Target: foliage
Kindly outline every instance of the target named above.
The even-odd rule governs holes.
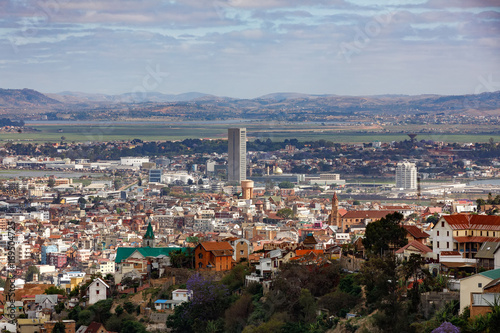
[[[78,313],[78,318],[77,325],[83,325],[88,326],[93,320],[95,316],[93,311],[86,309],[87,310],[83,310]]]
[[[231,303],[231,299],[227,287],[223,284],[217,283],[210,278],[197,274],[193,274],[188,280],[186,284],[186,289],[194,291],[192,301],[186,302],[175,308],[174,314],[168,316],[167,325],[175,332],[202,332],[206,327],[208,322],[216,320],[222,317],[224,313]]]
[[[122,329],[121,327],[120,333],[147,333],[146,329],[144,325],[136,321],[130,320],[128,320],[123,322]]]
[[[191,268],[191,270],[194,266],[194,249],[190,248],[187,248],[185,252],[179,249],[180,250],[175,250],[170,252],[169,256],[171,261],[172,267],[177,268]]]
[[[294,214],[292,209],[288,208],[283,208],[279,210],[278,210],[276,214],[279,217],[283,219],[289,219],[293,218]]]
[[[45,290],[44,293],[44,294],[51,295],[56,294],[63,295],[63,297],[66,293],[64,289],[55,287],[56,286],[51,286]]]
[[[27,282],[32,281],[35,274],[37,275],[40,274],[39,269],[35,266],[29,266],[25,274],[25,278]]]
[[[110,311],[113,303],[113,299],[109,298],[109,299],[99,301],[89,307],[88,309],[93,312],[95,317],[94,317],[97,322],[105,322],[105,320],[111,316],[111,315]]]
[[[58,302],[54,308],[54,309],[58,315],[59,314],[65,309],[65,306],[63,302]]]
[[[65,333],[66,329],[65,324],[62,322],[56,322],[52,330],[52,333]]]
[[[343,317],[354,307],[359,303],[361,297],[339,290],[328,294],[327,294],[320,298],[318,306],[321,308],[327,309],[331,315],[335,315],[339,317]]]
[[[443,322],[440,326],[432,331],[432,333],[459,333],[460,331],[460,329],[454,325],[449,322]]]
[[[245,326],[248,318],[252,311],[252,299],[251,295],[245,293],[225,311],[225,326],[226,332],[241,332]]]
[[[295,186],[292,182],[288,181],[282,181],[284,182],[280,182],[278,185],[280,189],[291,189],[295,187]]]
[[[124,303],[124,309],[130,314],[131,314],[135,311],[136,307],[132,302],[128,301]]]
[[[406,231],[399,225],[403,218],[403,214],[397,213],[389,214],[383,218],[375,222],[369,223],[365,232],[365,238],[363,238],[362,243],[367,251],[373,254],[382,255],[392,249],[397,249],[407,244]]]
[[[115,312],[119,317],[122,313],[123,315],[124,309],[121,305],[120,305],[119,305],[115,308]]]
[[[226,275],[222,278],[221,283],[227,286],[230,292],[236,291],[238,289],[244,286],[245,280],[245,276],[249,274],[250,270],[248,266],[244,264],[238,264]]]
[[[359,274],[355,273],[353,274],[348,274],[342,278],[340,279],[339,286],[338,286],[340,291],[347,293],[354,296],[358,296],[360,295],[362,290],[360,285],[358,283],[357,279],[359,275]]]

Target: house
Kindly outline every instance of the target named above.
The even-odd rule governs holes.
[[[477,215],[467,214],[458,214],[452,215],[442,216],[438,222],[434,226],[432,230],[433,244],[433,251],[438,254],[444,251],[459,251],[464,259],[475,260],[475,256],[481,246],[485,242],[500,242],[500,216]]]
[[[415,240],[416,240],[423,244],[426,244],[427,240],[430,235],[422,231],[421,230],[421,229],[414,225],[403,225],[404,230],[405,229],[406,233],[406,237],[408,241],[408,243],[410,243]]]
[[[88,305],[92,305],[101,300],[106,300],[107,298],[107,294],[109,290],[110,287],[102,280],[100,278],[96,278],[95,280],[91,282],[87,288]]]
[[[162,312],[166,310],[174,310],[176,306],[177,306],[192,299],[193,294],[192,290],[182,289],[177,289],[172,292],[172,299],[170,300],[161,299],[157,300],[154,304],[156,310]]]
[[[491,282],[496,279],[500,278],[500,269],[491,270],[483,272],[464,278],[460,280],[460,313],[464,312],[464,309],[470,306],[471,302],[472,294],[476,293],[483,293],[483,288]]]
[[[478,315],[483,315],[492,312],[492,305],[500,301],[500,278],[498,278],[485,285],[482,293],[474,293],[471,295],[470,318],[474,317]]]
[[[437,255],[433,253],[432,249],[431,249],[417,240],[413,240],[413,241],[406,245],[396,251],[396,255],[401,259],[408,260],[412,254],[416,254],[420,256],[425,259],[436,259]]]
[[[487,269],[493,269],[500,268],[500,251],[498,251],[500,247],[500,242],[484,242],[477,253],[475,257],[478,261],[478,266],[483,267]]]
[[[363,223],[366,225],[371,222],[377,221],[387,216],[396,212],[392,210],[366,210],[364,211],[349,211],[341,217],[342,231],[343,231],[355,224]]]
[[[213,241],[211,242],[203,242],[198,244],[195,249],[195,269],[198,270],[224,271],[231,270],[233,266],[234,261],[232,257],[234,252],[233,248],[229,242],[219,242]]]
[[[57,305],[58,301],[58,295],[48,295],[42,294],[40,295],[35,295],[35,303],[39,308],[40,310],[45,309],[49,309],[53,310],[56,305]]]
[[[84,330],[80,332],[77,332],[81,330],[80,329],[76,332],[79,333],[108,333],[108,331],[107,331],[102,323],[95,322],[91,322],[91,324]]]

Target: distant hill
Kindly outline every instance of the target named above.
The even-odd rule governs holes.
[[[28,113],[32,109],[43,109],[48,110],[59,107],[62,107],[62,103],[43,94],[37,91],[30,89],[0,89],[0,109],[9,110],[24,110],[25,108]]]
[[[471,95],[444,96],[431,94],[410,96],[404,95],[346,96],[328,94],[318,95],[287,92],[272,93],[252,99],[241,99],[217,96],[196,92],[191,92],[180,94],[166,94],[155,92],[141,93],[127,93],[119,95],[91,94],[67,91],[55,94],[43,94],[30,89],[0,89],[0,110],[5,114],[42,113],[73,113],[72,119],[98,119],[95,117],[115,118],[121,115],[122,119],[135,118],[166,117],[190,120],[198,119],[213,120],[220,120],[237,118],[254,119],[268,119],[300,121],[325,118],[332,116],[347,116],[355,114],[411,114],[440,112],[451,113],[462,113],[480,111],[490,111],[496,113],[500,112],[500,91]]]
[[[209,97],[207,98],[216,97],[211,95],[197,92],[191,92],[179,94],[165,94],[157,92],[148,92],[144,94],[140,93],[126,93],[118,95],[92,94],[77,92],[72,92],[66,91],[54,94],[46,94],[52,98],[62,102],[74,103],[91,102],[101,102],[124,103],[160,102],[172,102],[191,101],[200,98]]]

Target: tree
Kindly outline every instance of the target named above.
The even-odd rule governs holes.
[[[146,329],[143,324],[140,323],[136,321],[128,320],[123,323],[120,333],[145,333],[147,332]]]
[[[52,330],[52,333],[65,333],[66,329],[65,324],[62,322],[56,322]]]
[[[45,290],[44,293],[48,295],[59,294],[64,296],[66,293],[64,289],[55,287],[56,286],[51,286]]]
[[[193,274],[188,280],[186,284],[186,289],[193,291],[193,297],[191,301],[183,303],[175,308],[174,314],[170,315],[167,320],[167,326],[171,328],[175,332],[201,332],[206,331],[206,327],[209,322],[223,317],[225,310],[229,307],[231,300],[227,287],[223,284],[217,283],[210,278],[197,274]]]
[[[279,217],[283,219],[288,219],[293,218],[294,214],[292,209],[288,208],[284,208],[279,210],[277,210],[279,211],[275,214]]]
[[[50,177],[48,181],[48,185],[51,189],[52,188],[55,186],[55,179],[52,177]]]
[[[35,274],[38,275],[40,274],[39,269],[35,266],[29,266],[27,270],[25,276],[26,281],[31,282],[29,281],[33,281],[33,278]]]
[[[295,186],[292,182],[288,181],[282,181],[284,182],[280,182],[278,185],[280,189],[291,189],[295,187]]]
[[[59,314],[65,309],[65,306],[63,302],[58,302],[54,309],[55,309],[56,313]]]
[[[369,223],[365,232],[365,237],[362,242],[366,250],[370,253],[378,255],[382,255],[390,250],[395,250],[407,244],[406,231],[400,225],[401,220],[403,219],[403,214],[397,213],[390,214],[383,218],[375,222]]]
[[[133,312],[134,312],[136,308],[134,304],[132,302],[128,301],[124,303],[124,308],[129,314],[133,314]]]

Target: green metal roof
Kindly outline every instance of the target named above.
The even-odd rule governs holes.
[[[140,253],[145,257],[157,257],[163,255],[169,256],[170,252],[178,250],[181,250],[182,252],[186,252],[188,248],[166,247],[153,248],[149,247],[119,247],[116,254],[115,263],[119,263],[123,260],[126,259],[133,254],[136,250]]]
[[[479,273],[480,274],[488,278],[495,279],[500,278],[500,269],[493,269],[495,270],[491,270]]]
[[[153,239],[155,238],[153,230],[151,225],[151,221],[150,223],[149,221],[146,233],[144,237],[142,238],[147,239]]]

